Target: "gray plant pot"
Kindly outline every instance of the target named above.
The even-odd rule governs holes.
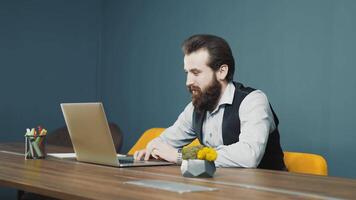
[[[214,174],[216,170],[215,163],[211,161],[202,160],[196,159],[192,160],[183,160],[182,163],[181,168],[181,172],[184,177],[213,177]]]

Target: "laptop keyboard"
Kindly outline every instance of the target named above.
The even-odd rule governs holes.
[[[161,160],[151,159],[149,161],[141,160],[134,160],[134,158],[130,156],[128,157],[118,157],[118,160],[120,164],[125,164],[140,163],[155,162],[162,162]]]
[[[119,159],[119,163],[122,164],[130,164],[135,162],[132,160],[123,160]]]
[[[133,159],[135,158],[131,157],[118,157],[119,163],[122,164],[126,164],[135,163],[133,162],[138,163],[143,162],[145,161],[138,161]]]

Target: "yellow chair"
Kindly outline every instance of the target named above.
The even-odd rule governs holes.
[[[320,175],[327,176],[328,174],[327,163],[325,159],[321,156],[316,154],[305,153],[295,152],[284,152],[284,161],[287,168],[289,172],[303,173],[308,174]]]
[[[128,153],[128,155],[132,155],[137,151],[146,148],[146,145],[153,139],[159,136],[165,129],[166,128],[151,128],[144,132],[142,135]],[[198,145],[200,144],[197,138],[193,142],[186,146],[193,146]]]
[[[284,161],[289,172],[304,173],[309,174],[322,175],[327,176],[328,173],[326,160],[322,156],[314,154],[294,152],[284,152]],[[129,155],[133,155],[137,151],[146,148],[146,145],[153,139],[159,136],[166,128],[152,128],[145,131],[128,153]],[[199,141],[200,140],[196,139],[187,146],[191,146],[200,145]]]

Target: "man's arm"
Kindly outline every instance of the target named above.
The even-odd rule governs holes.
[[[155,158],[161,158],[168,161],[172,162],[176,162],[179,155],[178,150],[184,146],[184,145],[188,144],[196,138],[196,134],[192,131],[192,115],[194,108],[191,102],[186,107],[182,113],[181,113],[176,121],[172,126],[168,128],[158,137],[154,139],[147,145],[146,149],[138,151],[134,154],[135,159],[140,160],[144,155],[147,161],[151,155]]]
[[[192,128],[192,117],[194,109],[194,107],[191,102],[185,108],[184,110],[179,116],[175,123],[164,131],[160,136],[159,138],[171,146],[175,148],[181,148],[191,142],[197,137]]]
[[[245,97],[240,106],[239,112],[241,132],[239,136],[239,142],[229,145],[222,145],[217,147],[218,158],[215,162],[216,166],[221,167],[239,167],[254,168],[258,166],[264,154],[268,139],[269,133],[273,131],[276,127],[273,119],[273,115],[266,96],[261,90],[256,90]]]

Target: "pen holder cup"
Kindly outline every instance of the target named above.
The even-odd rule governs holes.
[[[42,136],[25,136],[25,159],[42,159],[46,157],[46,148],[45,150],[46,142],[46,136],[44,135]]]

